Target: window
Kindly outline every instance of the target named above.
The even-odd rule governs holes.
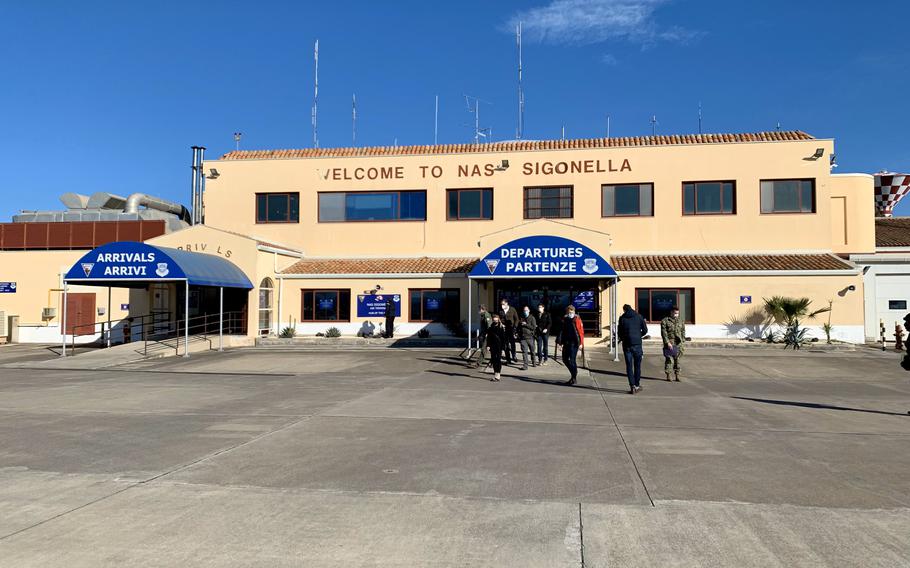
[[[888,310],[899,310],[903,311],[907,309],[908,302],[905,300],[888,300]]]
[[[573,186],[564,186],[562,187],[530,187],[524,189],[524,219],[550,218],[573,218]]]
[[[318,322],[345,322],[350,321],[350,290],[318,289],[302,289],[302,306],[301,321]]]
[[[653,184],[642,184],[602,185],[602,217],[627,216],[653,216]]]
[[[409,294],[410,305],[409,322],[456,322],[460,321],[459,289],[410,289]]]
[[[804,179],[802,180],[764,180],[760,182],[761,202],[761,213],[815,213],[815,179]]]
[[[493,189],[448,189],[447,194],[447,220],[477,220],[481,219],[488,220],[493,218]]]
[[[735,214],[735,181],[712,181],[710,182],[683,182],[683,215],[714,214]]]
[[[256,223],[295,223],[299,222],[299,193],[258,193],[256,196]]]
[[[269,278],[266,278],[261,281],[259,289],[259,328],[258,330],[260,335],[267,335],[271,333],[272,323],[273,292],[274,288],[273,281]]]
[[[426,220],[426,190],[415,190],[414,191],[356,192],[330,192],[318,194],[319,222],[379,221]]]
[[[664,318],[670,315],[671,310],[674,305],[680,309],[680,317],[686,323],[694,323],[694,289],[689,288],[679,289],[656,289],[636,288],[637,310],[645,320],[652,323],[659,322]]]

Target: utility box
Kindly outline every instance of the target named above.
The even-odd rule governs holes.
[[[4,343],[8,341],[9,337],[9,328],[7,318],[5,311],[0,311],[0,343]]]
[[[7,323],[7,336],[10,343],[19,343],[19,315],[11,315],[3,318]]]
[[[57,308],[53,307],[46,307],[42,309],[42,319],[47,321],[53,319],[57,316]]]

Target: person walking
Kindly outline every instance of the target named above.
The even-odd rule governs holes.
[[[485,354],[487,338],[487,332],[492,323],[492,317],[483,303],[479,307],[479,327],[478,331],[479,349],[478,348],[479,358],[474,367],[483,367],[486,358]]]
[[[516,334],[519,322],[519,317],[515,309],[511,308],[507,299],[503,298],[501,302],[501,308],[499,314],[505,335],[505,344],[504,344],[506,363],[509,364],[517,360],[516,341]]]
[[[618,338],[622,345],[628,381],[630,386],[630,395],[642,391],[640,384],[641,374],[641,366],[643,355],[642,338],[648,334],[648,329],[644,318],[629,305],[625,304],[623,308],[623,314],[619,317],[617,326]]]
[[[665,373],[667,381],[671,381],[670,375],[672,370],[676,382],[680,381],[680,377],[681,369],[679,360],[682,356],[684,351],[685,335],[685,324],[679,317],[679,310],[677,306],[673,306],[670,315],[661,320],[661,334],[663,345],[663,351],[665,359]]]
[[[491,315],[491,324],[486,332],[485,339],[485,345],[489,350],[490,358],[490,362],[493,369],[493,377],[490,381],[497,382],[501,380],[502,359],[503,351],[505,344],[505,331],[498,314]]]
[[[396,308],[393,295],[389,295],[386,300],[384,316],[385,318],[385,331],[386,329],[385,338],[394,338],[394,323],[396,316]]]
[[[566,367],[570,373],[570,379],[564,384],[571,385],[576,384],[577,374],[577,369],[576,358],[580,347],[583,346],[584,336],[582,323],[580,319],[576,314],[574,305],[569,305],[566,309],[566,314],[563,319],[560,331],[557,338],[557,345],[562,346],[562,360]]]
[[[528,370],[529,354],[531,366],[536,367],[535,356],[535,337],[537,333],[537,323],[528,306],[524,306],[519,322],[518,333],[521,348],[523,363],[522,370]]]
[[[552,323],[550,314],[543,303],[538,304],[537,326],[536,343],[537,361],[540,366],[548,361],[548,350],[549,334]]]

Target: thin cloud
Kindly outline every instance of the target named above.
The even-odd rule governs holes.
[[[655,21],[654,14],[656,9],[671,0],[553,0],[547,5],[514,14],[503,27],[505,31],[514,31],[516,25],[521,21],[523,36],[532,41],[551,44],[591,44],[612,41],[623,41],[639,44],[646,47],[660,41],[684,43],[697,39],[702,33],[677,26],[663,28]]]
[[[603,55],[601,59],[602,63],[610,66],[617,65],[618,61],[614,55],[608,53]]]

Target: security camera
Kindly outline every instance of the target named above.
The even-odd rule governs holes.
[[[855,285],[852,285],[848,286],[848,288],[849,291],[854,291],[856,290],[856,286]]]
[[[208,179],[217,179],[220,175],[220,174],[217,169],[213,168],[210,168],[210,173],[208,177]]]
[[[383,289],[381,285],[379,284],[378,283],[375,287],[376,291],[382,290]]]

